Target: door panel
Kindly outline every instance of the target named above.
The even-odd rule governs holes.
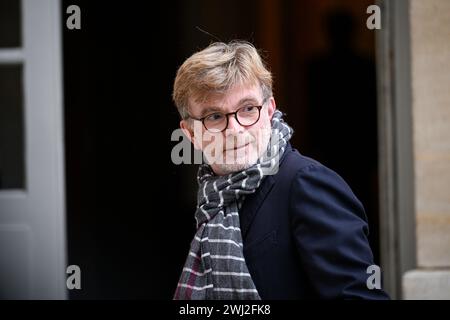
[[[8,21],[1,21],[1,26],[8,22],[12,27],[8,30],[21,30],[0,33],[0,137],[0,299],[66,299],[65,283],[66,255],[63,148],[61,62],[61,21],[60,4],[58,0],[26,0],[20,1],[0,0],[1,17],[8,16]]]

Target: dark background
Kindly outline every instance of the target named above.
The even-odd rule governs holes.
[[[276,101],[295,131],[292,143],[303,154],[314,157],[342,175],[366,207],[371,231],[370,240],[377,264],[379,262],[376,105],[374,54],[374,34],[365,28],[367,1],[293,1],[258,0],[248,1],[176,1],[154,2],[145,5],[143,1],[126,2],[63,0],[63,26],[68,16],[65,9],[74,3],[81,7],[81,30],[64,30],[64,73],[68,251],[70,264],[80,265],[82,272],[82,289],[70,291],[71,299],[171,299],[194,232],[194,216],[196,187],[194,166],[175,166],[170,159],[171,149],[177,143],[170,140],[172,131],[178,127],[179,117],[171,99],[172,85],[177,68],[189,55],[216,40],[244,39],[252,42],[261,49],[274,75]],[[199,28],[213,35],[204,34]]]

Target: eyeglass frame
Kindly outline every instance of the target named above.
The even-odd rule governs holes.
[[[261,114],[261,110],[269,98],[267,97],[265,98],[264,98],[261,104],[256,106],[252,105],[251,107],[256,107],[258,110],[258,117],[256,121],[250,125],[242,125],[238,119],[237,115],[238,111],[242,109],[243,108],[248,107],[250,106],[244,106],[237,109],[236,111],[224,114],[220,112],[215,112],[205,116],[201,118],[197,118],[193,117],[189,114],[188,117],[194,120],[201,121],[205,129],[210,132],[215,133],[219,133],[223,132],[228,128],[229,122],[229,117],[230,115],[234,115],[235,120],[243,127],[250,127],[256,124],[260,119]],[[220,131],[212,131],[205,126],[204,120],[208,117],[216,113],[220,113],[224,116],[226,117],[226,126]]]

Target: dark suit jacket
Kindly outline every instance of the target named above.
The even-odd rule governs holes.
[[[280,162],[280,168],[276,175],[266,176],[261,185],[254,194],[247,196],[240,211],[241,228],[244,246],[244,255],[252,278],[262,299],[334,299],[338,298],[351,299],[388,299],[387,293],[379,289],[368,289],[366,282],[371,273],[367,274],[367,266],[374,264],[372,252],[367,239],[368,227],[363,206],[342,178],[333,171],[314,160],[301,155],[289,145]]]

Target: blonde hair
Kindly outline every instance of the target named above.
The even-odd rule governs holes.
[[[255,47],[249,42],[236,40],[227,44],[222,42],[213,43],[206,48],[190,56],[179,68],[174,82],[173,99],[178,110],[182,118],[185,119],[189,117],[189,99],[192,98],[198,101],[207,97],[210,93],[216,93],[223,94],[236,85],[260,85],[262,92],[264,98],[272,96],[272,76]]]

